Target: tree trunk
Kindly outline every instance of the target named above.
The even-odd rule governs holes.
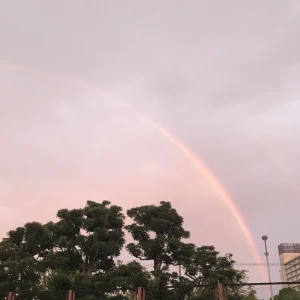
[[[94,265],[94,261],[90,261],[88,265],[88,269],[87,272],[88,276],[92,276],[93,271],[95,263]]]
[[[86,273],[87,273],[88,267],[88,257],[84,257],[86,258],[83,260],[83,272]]]
[[[155,257],[154,262],[154,275],[153,273],[155,281],[157,281],[159,273],[161,266],[161,258],[159,255]]]

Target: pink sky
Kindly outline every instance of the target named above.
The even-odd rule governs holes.
[[[288,4],[278,1],[257,2],[253,1],[240,2],[232,1],[232,5],[211,1],[207,4],[196,1],[177,3],[173,1],[143,3],[136,1],[109,3],[101,1],[89,1],[89,5],[76,1],[53,2],[28,0],[24,3],[10,1],[0,6],[0,136],[2,143],[0,159],[0,233],[3,238],[8,230],[32,220],[44,222],[54,219],[57,209],[80,207],[89,199],[96,201],[108,200],[127,209],[133,206],[170,201],[184,217],[186,228],[191,231],[193,241],[199,245],[213,244],[223,253],[232,252],[239,263],[256,263],[247,241],[226,205],[204,176],[176,147],[154,128],[144,122],[128,103],[166,128],[203,160],[220,180],[236,203],[250,228],[260,251],[263,255],[262,234],[269,234],[270,260],[278,264],[277,245],[283,242],[299,242],[298,231],[299,192],[296,179],[300,174],[297,162],[300,148],[299,95],[299,24],[300,6],[296,0]],[[250,267],[249,277],[253,281],[263,281],[257,267]],[[78,79],[98,88],[98,93],[78,83]],[[273,279],[278,280],[279,266],[272,268]]]

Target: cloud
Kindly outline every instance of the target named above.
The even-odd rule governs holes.
[[[270,1],[258,4],[254,1],[224,3],[191,1],[187,3],[170,1],[141,3],[137,1],[115,2],[91,1],[84,5],[79,1],[44,1],[43,5],[30,0],[25,3],[10,1],[2,4],[0,12],[0,34],[2,38],[0,84],[0,137],[3,146],[0,157],[0,175],[3,180],[0,190],[5,221],[2,233],[31,219],[44,221],[53,218],[58,207],[81,207],[86,199],[100,200],[107,199],[127,207],[170,199],[184,216],[188,227],[197,242],[215,244],[221,252],[232,251],[240,261],[253,262],[253,256],[232,215],[216,191],[186,157],[153,127],[143,123],[140,116],[133,107],[168,129],[202,159],[221,181],[232,196],[248,223],[258,244],[262,233],[270,234],[270,251],[273,262],[277,259],[276,244],[294,239],[297,234],[297,201],[299,197],[295,182],[300,170],[296,162],[300,147],[298,114],[299,108],[299,2]],[[250,278],[261,281],[257,271],[251,270]],[[235,237],[228,242],[228,235]]]

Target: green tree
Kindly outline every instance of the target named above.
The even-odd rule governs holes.
[[[58,211],[57,216],[60,220],[56,223],[48,223],[47,228],[53,233],[54,247],[48,258],[48,267],[53,270],[63,270],[72,273],[78,271],[86,274],[90,276],[94,273],[99,273],[104,272],[114,267],[114,258],[120,255],[120,252],[125,242],[123,229],[124,223],[124,216],[122,213],[122,208],[118,206],[112,205],[107,201],[99,203],[88,200],[86,206],[82,209],[71,209],[73,210],[63,209]]]
[[[44,258],[52,248],[52,243],[51,234],[45,226],[37,222],[32,222],[24,225],[24,227],[19,227],[14,230],[9,231],[7,238],[3,239],[0,245],[0,291],[3,292],[14,291],[19,293],[30,290],[35,290],[39,288],[42,276],[46,269],[44,262]],[[26,299],[26,295],[20,298]]]
[[[226,254],[225,256],[221,256],[214,246],[203,246],[195,249],[189,260],[188,260],[183,264],[183,268],[185,275],[185,280],[179,280],[178,276],[174,275],[171,281],[173,285],[180,285],[182,289],[187,286],[198,286],[194,289],[185,289],[185,294],[191,298],[189,299],[211,299],[214,295],[215,287],[216,289],[218,283],[238,284],[244,282],[245,278],[245,271],[236,270],[234,267],[234,261],[231,254]],[[236,286],[227,289],[229,299],[231,295],[241,294],[240,287]]]
[[[294,289],[290,287],[285,287],[287,288],[282,288],[279,292],[279,294],[274,297],[274,300],[300,300],[300,293],[298,292]]]
[[[214,296],[214,287],[219,283],[241,283],[245,281],[245,272],[234,269],[234,261],[231,254],[222,255],[212,246],[204,246],[196,248],[193,244],[184,241],[190,237],[190,233],[183,228],[183,219],[172,206],[169,202],[162,202],[158,205],[147,205],[130,209],[127,212],[133,223],[125,227],[133,237],[134,242],[127,245],[127,249],[135,258],[152,261],[153,267],[153,272],[149,272],[136,261],[125,264],[116,261],[125,242],[124,235],[124,217],[121,207],[113,205],[107,201],[99,203],[88,200],[84,208],[78,209],[62,209],[57,212],[58,221],[48,223],[44,225],[37,222],[28,223],[9,232],[6,238],[0,242],[0,300],[2,292],[14,291],[18,293],[18,300],[58,300],[63,298],[63,291],[71,289],[76,290],[76,299],[85,300],[105,299],[124,300],[134,300],[136,286],[148,287],[147,300],[173,300],[177,299],[200,300],[211,300]],[[254,290],[247,291],[237,288],[227,288],[228,300],[257,300]],[[293,294],[283,289],[276,300],[300,300]],[[182,265],[182,276],[176,271],[172,273],[171,265],[175,266]],[[210,288],[192,288],[196,286],[206,285]],[[167,285],[172,285],[171,290]],[[45,294],[40,292],[46,290]]]
[[[110,270],[106,273],[90,276],[87,274],[77,272],[71,275],[62,271],[56,271],[48,277],[48,281],[47,285],[49,289],[55,291],[71,289],[77,291],[76,299],[84,300],[99,299],[117,299],[124,300],[134,298],[137,286],[146,286],[150,278],[150,274],[137,262],[133,261],[126,264],[119,264],[114,269]]]
[[[170,202],[160,202],[160,206],[149,205],[128,209],[127,214],[134,222],[130,225],[126,226],[126,228],[131,234],[135,242],[127,244],[127,249],[131,255],[141,260],[148,260],[153,261],[153,273],[155,278],[157,279],[162,270],[166,271],[170,265],[176,265],[187,261],[194,249],[194,245],[185,243],[182,240],[190,238],[190,233],[183,228],[183,219],[171,205]]]
[[[146,287],[148,284],[151,276],[149,272],[136,261],[133,261],[126,264],[119,262],[115,269],[108,272],[104,275],[98,275],[94,276],[93,280],[94,288],[102,290],[108,289],[113,291],[114,296],[121,296],[125,298],[132,298],[135,296],[137,287]]]
[[[247,285],[249,286],[239,286],[233,289],[228,287],[227,288],[227,296],[228,300],[258,300],[256,291],[252,288],[254,287]]]
[[[126,264],[121,263],[113,270],[109,272],[105,275],[106,286],[108,285],[116,288],[124,292],[129,290],[133,290],[137,287],[146,287],[150,279],[150,275],[144,267],[140,263],[133,261]],[[95,280],[97,280],[96,277],[95,275]]]
[[[234,268],[235,261],[232,258],[232,254],[226,254],[225,256],[221,256],[214,246],[203,246],[197,248],[194,252],[191,260],[183,265],[185,272],[186,276],[191,279],[194,284],[199,285],[211,285],[215,286],[219,283],[224,284],[224,283],[235,284],[244,282],[245,278],[245,270],[238,270]]]
[[[243,298],[243,300],[258,300],[256,291],[250,286],[246,292]]]

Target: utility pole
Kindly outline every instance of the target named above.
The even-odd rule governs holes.
[[[263,242],[264,240],[265,248],[265,253],[267,264],[269,280],[270,284],[270,288],[271,300],[274,300],[272,284],[270,283],[272,282],[271,277],[269,262],[269,254],[267,250],[267,243],[268,237],[267,235],[263,235],[262,238]]]

